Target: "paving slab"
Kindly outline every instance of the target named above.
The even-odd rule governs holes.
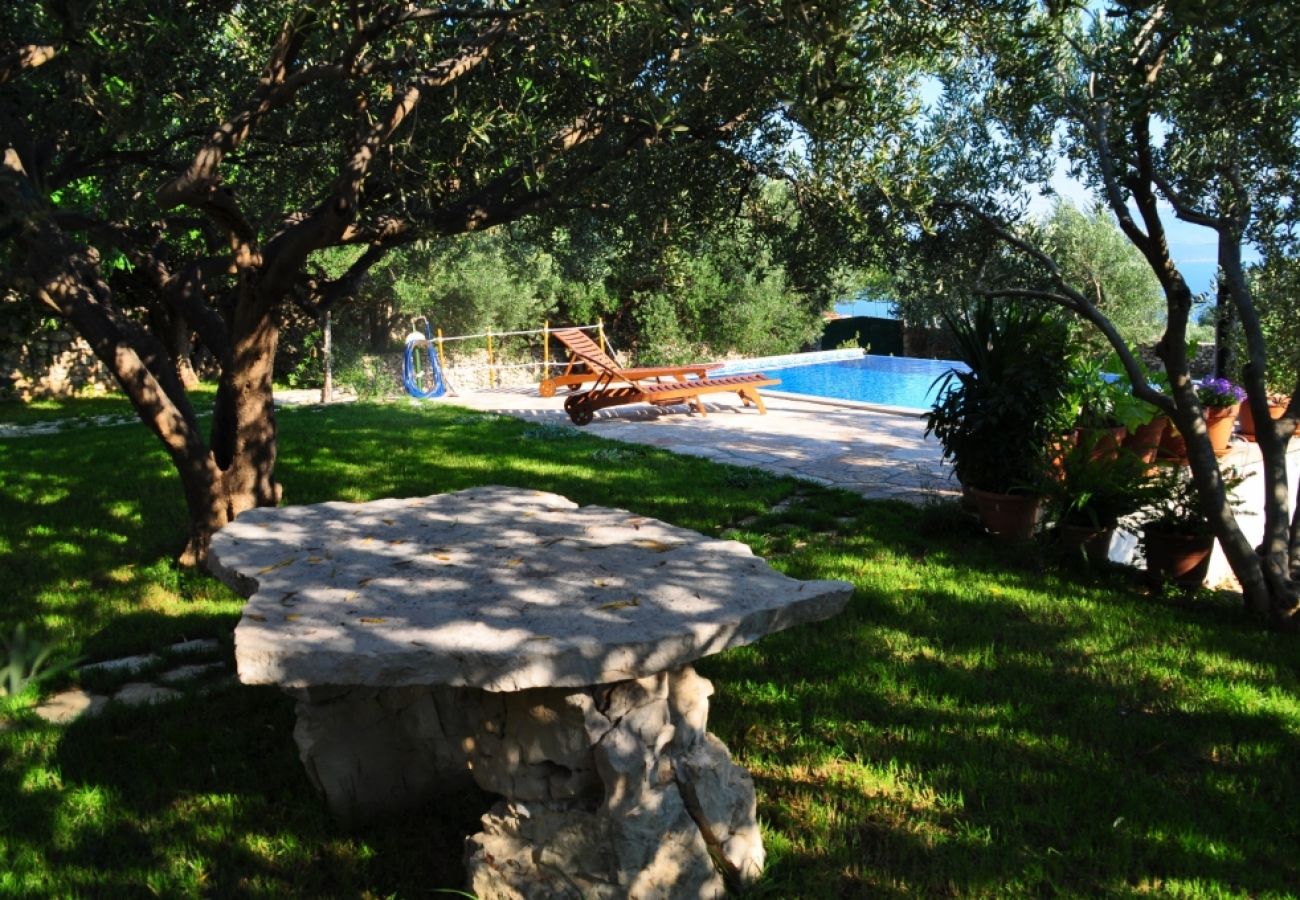
[[[925,436],[922,416],[829,405],[764,394],[767,414],[721,399],[706,403],[706,417],[680,406],[661,409],[642,404],[601,410],[584,431],[610,439],[653,446],[679,453],[797,477],[861,494],[920,503],[933,496],[954,497],[960,494],[950,468],[942,463],[941,445]],[[541,398],[534,389],[514,388],[462,393],[435,401],[573,429],[562,408],[563,397]]]
[[[80,667],[81,673],[95,673],[100,672],[123,673],[131,674],[142,670],[160,661],[160,657],[153,654],[142,654],[87,664]]]
[[[225,664],[218,662],[211,662],[213,663],[184,665],[167,671],[158,676],[158,680],[166,685],[181,684],[195,680],[225,669]]]
[[[34,709],[35,714],[46,721],[56,724],[65,724],[83,716],[95,716],[108,704],[108,697],[90,693],[80,689],[70,689],[52,695]]]
[[[133,682],[125,685],[113,695],[112,702],[132,707],[156,704],[176,699],[183,695],[175,689],[146,682]]]
[[[180,655],[210,653],[217,652],[220,648],[220,643],[214,639],[193,639],[173,644],[168,647],[169,652]]]

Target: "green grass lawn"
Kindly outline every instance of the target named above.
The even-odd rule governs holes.
[[[353,405],[283,410],[280,474],[289,503],[420,495],[491,483],[534,487],[743,540],[791,576],[848,579],[857,589],[846,613],[704,661],[698,668],[716,684],[710,725],[755,778],[769,864],[757,896],[812,898],[907,895],[999,896],[1020,895],[1295,896],[1300,880],[1300,644],[1245,620],[1234,597],[1152,595],[1124,573],[1085,571],[1041,553],[993,546],[950,509],[864,501],[853,495],[544,426],[438,406]],[[293,703],[275,690],[231,685],[146,710],[120,709],[62,728],[31,716],[32,694],[0,705],[0,894],[20,896],[233,895],[418,897],[461,885],[461,843],[490,799],[473,793],[415,815],[353,830],[333,823],[305,779],[292,741]],[[228,655],[241,600],[206,575],[177,571],[168,561],[181,544],[182,498],[163,453],[140,425],[127,425],[0,441],[0,635],[20,623],[67,654],[94,660],[156,649],[183,638],[217,637]]]

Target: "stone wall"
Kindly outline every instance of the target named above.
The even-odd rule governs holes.
[[[16,398],[24,401],[44,397],[106,392],[116,389],[116,383],[85,341],[78,336],[63,330],[39,330],[25,335],[0,333],[0,398]]]

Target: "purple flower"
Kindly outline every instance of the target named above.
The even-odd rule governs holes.
[[[1202,381],[1197,389],[1198,398],[1204,406],[1219,408],[1232,406],[1244,400],[1246,396],[1245,390],[1239,386],[1235,385],[1226,378],[1216,378]]]

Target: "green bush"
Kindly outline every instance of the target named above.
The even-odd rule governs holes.
[[[975,304],[965,316],[944,316],[954,336],[959,358],[970,370],[951,369],[940,388],[938,399],[927,417],[927,435],[934,434],[942,444],[945,458],[951,460],[963,485],[1000,493],[1037,490],[1046,474],[1050,449],[1074,423],[1068,388],[1070,356],[1067,327],[1059,318],[1021,304],[999,305],[987,298]]]

